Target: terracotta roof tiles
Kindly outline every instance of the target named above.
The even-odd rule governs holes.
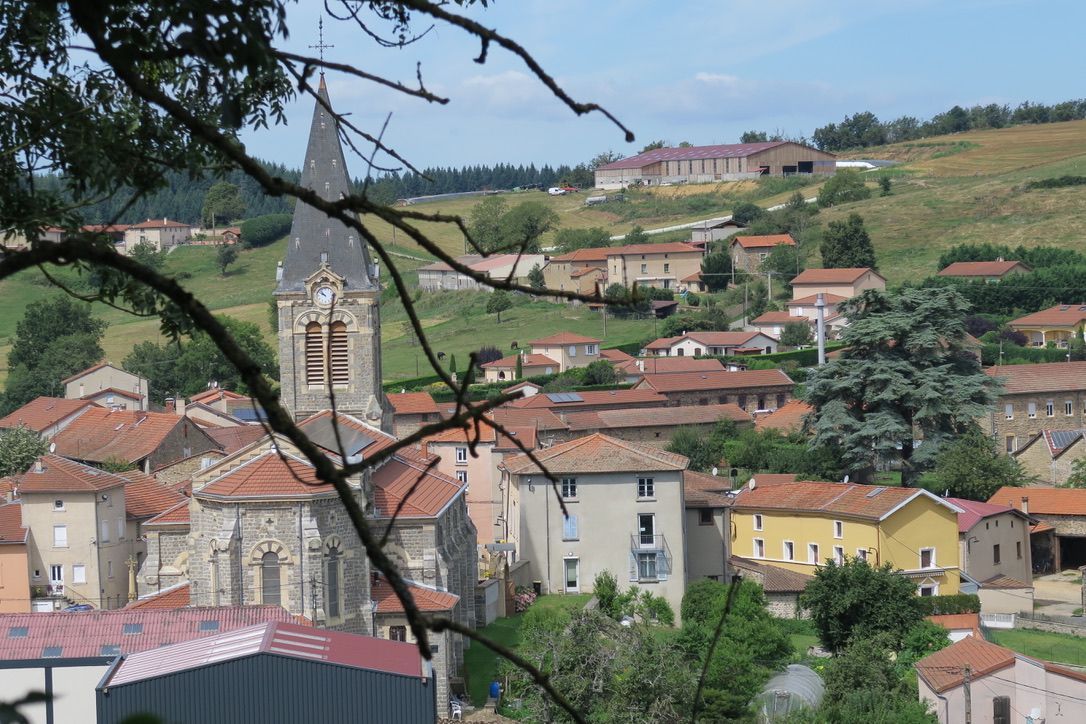
[[[444,508],[466,489],[466,485],[429,467],[430,456],[407,449],[401,449],[394,458],[378,468],[372,475],[375,513],[377,517],[390,518],[399,510],[399,518],[430,518],[438,516]]]
[[[1012,328],[1041,326],[1066,327],[1072,327],[1076,328],[1086,320],[1086,305],[1078,304],[1061,304],[1012,320],[1009,324]]]
[[[413,598],[420,611],[431,613],[451,611],[459,600],[459,596],[445,591],[440,591],[427,586],[408,581],[408,587]],[[397,613],[404,613],[404,607],[386,579],[382,578],[371,586],[371,599],[377,603],[376,612],[380,614]]]
[[[630,373],[656,374],[673,373],[686,373],[720,371],[725,369],[722,363],[717,358],[708,358],[660,356],[651,356],[643,358],[636,359],[636,367],[628,368]]]
[[[318,479],[315,469],[306,461],[285,453],[281,456],[276,450],[269,449],[193,491],[197,497],[210,496],[230,498],[292,498],[335,494],[335,487]]]
[[[552,258],[550,262],[587,262],[594,261],[605,262],[610,251],[610,247],[594,247],[592,248],[583,248]]]
[[[118,410],[96,407],[87,410],[69,424],[52,439],[58,454],[76,459],[100,462],[116,459],[132,463],[140,461],[153,453],[176,427],[187,422],[186,418],[170,413]]]
[[[985,373],[1002,381],[1005,394],[1023,394],[1039,392],[1058,392],[1086,390],[1086,361],[1064,362],[995,366],[984,369]]]
[[[760,430],[774,429],[786,433],[803,429],[804,418],[814,410],[811,406],[800,400],[790,400],[783,406],[767,414],[756,417],[755,422],[755,429]]]
[[[663,451],[648,445],[629,442],[597,433],[550,447],[536,453],[536,458],[552,473],[581,473],[636,472],[684,470],[688,463],[687,457]],[[540,473],[540,468],[524,454],[506,460],[504,465],[512,474],[525,474]]]
[[[817,303],[817,293],[816,293],[787,302],[787,306],[811,306]],[[823,293],[823,297],[824,303],[828,306],[837,304],[841,302],[846,301],[847,297],[842,296],[830,293]]]
[[[176,609],[188,607],[191,603],[190,594],[190,582],[186,581],[141,597],[125,606],[124,610],[143,609]]]
[[[569,430],[568,425],[547,407],[525,408],[511,407],[507,405],[493,410],[494,420],[503,426],[520,428],[529,427],[542,431]]]
[[[636,389],[621,389],[617,390],[599,390],[565,393],[569,395],[576,395],[579,399],[568,398],[564,397],[555,399],[552,395],[560,395],[564,393],[542,393],[511,401],[505,407],[513,409],[550,409],[558,413],[567,408],[571,410],[589,407],[611,406],[616,407],[651,406],[656,405],[663,407],[666,403],[666,399],[654,390]]]
[[[918,674],[935,693],[941,693],[961,685],[964,679],[964,668],[969,665],[973,679],[977,679],[1013,665],[1016,657],[1014,651],[989,642],[980,637],[969,636],[920,660],[915,665]]]
[[[683,472],[685,507],[690,508],[717,508],[730,507],[733,499],[728,493],[731,488],[731,481],[727,478],[689,470]]]
[[[965,512],[958,514],[958,521],[959,533],[965,533],[982,520],[988,517],[1009,512],[1021,512],[1016,509],[1006,505],[1000,505],[958,498],[946,498],[947,501],[961,508]]]
[[[795,316],[786,311],[767,311],[750,321],[749,324],[755,326],[777,324],[785,324],[793,322],[801,322],[808,323],[811,321],[805,317]]]
[[[163,483],[151,475],[138,471],[128,471],[117,474],[129,482],[124,486],[126,512],[129,517],[136,518],[152,518],[170,509],[179,503],[187,502],[188,498],[177,492],[175,488]]]
[[[17,477],[17,487],[21,495],[29,493],[52,493],[67,492],[72,493],[99,492],[127,485],[127,481],[117,475],[52,454],[45,454],[27,472]]]
[[[401,393],[388,394],[387,398],[392,406],[394,414],[435,414],[439,412],[437,405],[430,394],[426,392],[405,392]]]
[[[1032,487],[1026,488],[1003,486],[987,501],[994,504],[1010,506],[1019,510],[1023,510],[1022,497],[1028,498],[1028,510],[1030,514],[1086,515],[1086,489],[1043,487]]]
[[[639,384],[638,388],[649,388],[661,393],[689,391],[718,391],[767,387],[794,386],[794,382],[781,369],[768,369],[766,370],[723,371],[698,374],[682,373],[645,375]]]
[[[189,501],[187,497],[186,499],[177,503],[158,515],[143,523],[143,527],[156,526],[189,525],[191,521],[190,514]]]
[[[571,430],[594,430],[603,431],[622,428],[639,428],[665,426],[680,426],[698,424],[710,424],[726,419],[741,423],[749,423],[752,417],[736,404],[728,403],[701,406],[675,407],[626,408],[619,410],[602,410],[565,413],[565,419]]]
[[[23,425],[36,432],[40,432],[84,408],[100,407],[89,400],[44,397],[39,397],[0,419],[0,429],[13,428]]]
[[[736,556],[732,556],[730,560],[733,566],[742,570],[750,571],[761,577],[763,590],[769,593],[796,593],[804,591],[809,583],[814,577],[774,565]]]
[[[876,270],[866,268],[841,268],[819,269],[807,269],[791,280],[791,285],[816,284],[845,284],[852,283],[858,280],[865,274],[869,272],[886,281]]]
[[[774,234],[776,235],[740,236],[733,237],[733,244],[737,244],[742,248],[746,249],[757,248],[768,248],[781,245],[795,246],[796,242],[789,234]]]
[[[973,636],[982,637],[980,618],[978,613],[966,613],[962,614],[953,614],[931,615],[925,619],[945,628],[949,631],[958,630],[970,630]]]
[[[171,220],[167,218],[161,219],[149,219],[145,222],[129,225],[128,229],[148,229],[175,228],[180,227],[187,228],[191,228],[191,225],[183,222]]]
[[[665,243],[654,243],[622,246],[609,248],[607,256],[622,256],[652,254],[695,253],[703,256],[704,250],[685,242],[667,242]]]
[[[922,489],[819,482],[798,482],[773,485],[758,485],[753,489],[744,486],[737,495],[732,508],[747,510],[778,510],[816,514],[828,514],[870,520],[880,520],[917,497],[927,497],[957,512],[958,508]]]
[[[17,502],[0,505],[0,544],[25,544],[27,540],[29,529],[22,526],[21,511],[21,504]]]
[[[954,262],[938,272],[937,276],[950,277],[981,277],[1002,276],[1017,267],[1022,267],[1023,271],[1029,272],[1033,270],[1027,265],[1018,261],[982,261],[964,262]]]
[[[981,582],[981,587],[989,589],[1013,589],[1032,588],[1031,584],[1003,575],[996,575]]]
[[[229,427],[213,428],[204,430],[216,443],[222,447],[224,452],[229,455],[249,445],[267,435],[266,431],[262,425],[250,425],[246,424]]]

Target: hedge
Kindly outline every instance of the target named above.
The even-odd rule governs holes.
[[[985,343],[981,351],[983,364],[988,365],[1000,364],[1000,359],[1004,365],[1017,364],[1030,364],[1050,362],[1063,362],[1067,360],[1068,350],[1054,347],[1023,347],[1016,345],[1004,343],[1001,351],[999,343]]]
[[[956,594],[925,597],[919,597],[915,599],[919,608],[924,616],[972,613],[979,613],[981,606],[979,596],[975,594]]]
[[[241,241],[251,247],[258,247],[267,245],[287,235],[291,229],[292,219],[292,214],[270,214],[252,218],[240,223]]]

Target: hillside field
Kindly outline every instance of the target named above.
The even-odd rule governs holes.
[[[893,193],[824,210],[816,217],[822,225],[855,212],[862,215],[871,234],[882,272],[893,284],[934,274],[939,254],[955,244],[985,242],[1079,248],[1086,237],[1086,186],[1027,191],[1028,181],[1067,175],[1086,175],[1086,121],[978,131],[858,151],[841,157],[894,159],[903,162],[889,171],[867,172],[872,189],[879,173],[893,177]],[[603,227],[618,235],[639,224],[648,230],[730,213],[730,200],[754,198],[765,207],[785,201],[792,190],[775,193],[772,184],[749,182],[675,186],[638,192],[638,215],[614,205],[584,207],[586,192],[554,197],[538,191],[505,195],[510,205],[529,200],[544,203],[557,212],[565,228]],[[469,351],[490,343],[507,352],[512,341],[524,342],[563,329],[603,337],[600,315],[583,308],[520,299],[499,327],[480,296],[461,299],[422,297],[420,309],[436,350],[457,355],[462,369]],[[243,250],[224,278],[218,273],[213,247],[181,247],[167,257],[167,270],[197,294],[211,309],[259,324],[272,345],[275,341],[267,313],[276,262],[284,256],[285,240],[259,249]],[[0,282],[0,382],[6,375],[6,359],[15,327],[28,303],[58,293],[35,269]],[[426,371],[420,348],[411,345],[401,304],[390,291],[383,310],[384,369],[387,380],[407,378]],[[104,342],[107,358],[119,363],[137,341],[159,338],[157,321],[134,318],[99,304],[95,312],[112,324]],[[413,284],[413,270],[430,258],[400,232],[394,236],[389,225],[369,219],[378,237],[402,255],[396,258]],[[609,319],[606,345],[643,339],[652,334],[652,320],[624,321]],[[418,226],[449,253],[464,253],[464,239],[454,225],[422,222]],[[410,210],[467,216],[480,197],[412,205]],[[674,213],[683,206],[674,201],[695,195],[721,204],[695,213]],[[68,285],[81,283],[75,275],[62,269],[55,274]],[[819,266],[817,249],[807,249],[809,266]],[[806,197],[818,194],[818,182],[800,189]],[[677,239],[681,232],[666,234],[667,241]],[[659,198],[659,215],[653,198]]]

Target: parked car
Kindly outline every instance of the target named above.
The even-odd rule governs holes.
[[[579,188],[571,186],[561,187],[561,190],[566,193],[577,193],[581,190]]]
[[[553,196],[564,195],[568,192],[564,188],[556,187],[548,188],[548,194]]]

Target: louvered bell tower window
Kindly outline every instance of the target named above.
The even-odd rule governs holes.
[[[343,321],[335,321],[330,326],[330,363],[332,384],[337,387],[347,387],[349,380],[349,363],[347,327]]]
[[[321,325],[317,322],[311,322],[306,326],[305,337],[305,347],[306,381],[309,386],[323,386],[325,382],[324,343]]]

